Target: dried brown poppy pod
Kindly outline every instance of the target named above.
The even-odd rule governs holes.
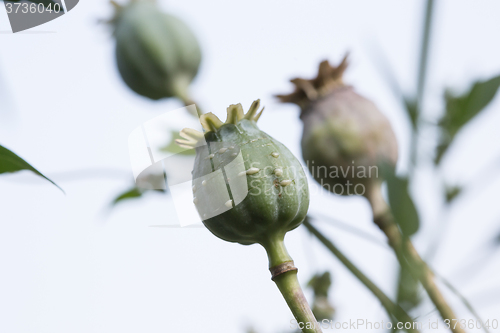
[[[369,197],[371,192],[378,188],[380,183],[378,166],[383,162],[395,165],[397,160],[398,151],[396,138],[388,120],[378,109],[375,104],[357,93],[352,86],[344,84],[342,77],[348,65],[347,54],[340,64],[336,67],[329,64],[326,60],[320,63],[318,74],[316,78],[309,80],[297,78],[290,81],[295,85],[295,91],[287,95],[277,95],[281,102],[298,104],[301,109],[300,117],[304,124],[301,144],[302,148],[302,155],[314,179],[319,182],[322,187],[332,192],[343,195],[359,194]],[[372,197],[370,201],[379,199]]]

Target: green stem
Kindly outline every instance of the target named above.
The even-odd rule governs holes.
[[[415,127],[412,133],[411,147],[411,151],[410,153],[412,165],[410,166],[411,170],[409,171],[413,171],[413,167],[416,163],[417,155],[417,137],[420,118],[422,111],[427,73],[430,40],[431,36],[432,20],[433,16],[434,0],[427,0],[424,22],[420,57],[419,61],[417,85],[416,100],[416,104]]]
[[[268,256],[269,262],[269,268],[271,268],[287,262],[291,262],[293,261],[288,252],[284,244],[284,240],[278,237],[276,240],[269,241],[263,245],[266,250]]]
[[[434,273],[435,276],[441,280],[443,284],[447,286],[449,290],[453,292],[458,297],[459,297],[462,302],[467,308],[475,317],[478,322],[484,323],[484,322],[479,314],[474,308],[470,302],[447,280],[445,278]],[[485,325],[481,325],[485,333],[490,333],[488,329]]]
[[[186,106],[188,106],[194,104],[197,110],[197,114],[189,112],[194,116],[200,117],[203,113],[199,104],[196,103],[192,98],[189,91],[189,86],[190,82],[191,81],[186,78],[178,78],[174,83],[174,84],[173,88],[175,92],[175,96]]]
[[[394,317],[398,322],[406,323],[407,322],[413,323],[412,319],[400,306],[396,304],[381,290],[362,272],[328,239],[318,230],[306,220],[303,224],[320,242],[332,252],[351,273],[356,276],[361,283],[366,286],[381,303],[391,319]],[[411,328],[406,331],[410,332],[420,332],[416,329]]]
[[[433,273],[424,261],[423,261],[410,240],[402,235],[398,227],[393,220],[391,214],[387,212],[386,214],[375,218],[375,222],[386,235],[390,246],[394,249],[397,258],[401,266],[408,269],[414,278],[420,281],[434,305],[435,305],[443,320],[449,320],[450,323],[457,321],[457,317],[454,312],[445,299],[435,282]],[[451,325],[450,330],[455,333],[466,333],[459,325]]]
[[[389,207],[383,198],[379,183],[375,185],[367,190],[365,195],[371,206],[373,214],[374,222],[385,234],[389,244],[393,249],[402,269],[408,269],[412,276],[422,284],[432,302],[433,302],[440,314],[443,320],[449,320],[451,324],[457,318],[453,311],[446,301],[435,283],[433,273],[417,252],[409,238],[403,236],[398,226],[394,220]],[[459,324],[454,329],[452,324],[450,329],[455,333],[464,333],[465,331],[461,329]]]
[[[428,60],[431,31],[434,5],[434,0],[427,0],[426,7],[426,11],[424,25],[424,29],[422,39],[420,59],[419,66],[419,71],[417,87],[417,109],[420,110],[422,104],[424,93],[427,71]]]
[[[297,278],[297,269],[290,270],[273,277],[273,279],[284,298],[292,313],[297,321],[297,324],[303,333],[322,333],[320,326],[317,322],[304,295]],[[278,267],[285,265],[293,265],[293,260],[289,255],[284,244],[283,238],[278,238],[262,244],[267,252],[269,260],[269,266],[271,271]]]
[[[192,105],[194,104],[196,108],[197,112],[197,114],[193,114],[193,116],[195,116],[199,117],[204,114],[204,113],[201,108],[199,103],[197,103],[192,99],[190,95],[186,94],[186,95],[181,97],[181,96],[178,97],[183,103],[186,106]]]

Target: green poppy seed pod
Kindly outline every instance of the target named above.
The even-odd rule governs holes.
[[[347,55],[338,67],[333,67],[325,60],[320,65],[317,77],[311,80],[299,79],[290,80],[296,87],[294,92],[288,95],[277,95],[282,102],[295,103],[301,107],[300,117],[304,125],[301,143],[303,157],[313,177],[320,185],[334,193],[345,195],[359,194],[364,195],[379,182],[378,166],[382,163],[396,164],[397,158],[397,142],[391,126],[387,119],[372,102],[355,92],[354,87],[343,84],[342,77],[347,66]]]
[[[116,47],[115,51],[117,66],[123,80],[133,91],[141,95],[154,100],[171,97],[177,97],[184,101],[188,99],[188,86],[197,74],[201,59],[201,52],[197,39],[187,25],[176,17],[161,11],[155,2],[147,0],[132,0],[127,5],[121,6],[114,3],[116,10],[115,17],[110,21],[114,28],[114,34],[116,41]]]
[[[256,100],[252,105],[248,112],[244,114],[241,104],[231,105],[227,110],[227,119],[224,124],[214,114],[210,113],[201,116],[200,121],[205,130],[204,137],[206,144],[197,147],[193,175],[193,193],[195,205],[204,224],[213,234],[225,240],[246,245],[259,243],[267,247],[267,244],[276,240],[282,241],[286,232],[299,226],[306,216],[309,203],[309,193],[305,174],[298,160],[284,145],[259,129],[256,123],[262,112],[257,113],[260,101]],[[194,134],[185,129],[180,133],[185,139],[176,142],[185,147],[195,147],[202,133]]]
[[[320,333],[321,329],[308,305],[297,279],[297,270],[284,245],[285,234],[300,225],[306,217],[309,204],[309,192],[306,176],[299,162],[285,146],[259,129],[256,123],[263,111],[258,112],[260,101],[256,100],[245,115],[241,104],[228,106],[225,124],[212,113],[201,115],[200,120],[205,133],[187,129],[182,130],[180,134],[182,138],[175,141],[183,148],[197,148],[192,179],[193,201],[204,224],[212,233],[221,239],[246,245],[257,243],[264,247],[268,256],[271,275],[296,319],[303,326],[303,333]]]

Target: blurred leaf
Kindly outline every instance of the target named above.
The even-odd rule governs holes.
[[[322,274],[317,274],[313,276],[310,280],[307,285],[309,287],[313,290],[315,296],[328,296],[328,292],[331,285],[331,279],[330,272],[327,271]]]
[[[445,191],[446,201],[448,204],[450,203],[461,193],[462,189],[461,187],[457,186],[450,186],[452,187],[446,186]]]
[[[320,322],[324,320],[332,320],[335,314],[335,309],[329,302],[327,297],[321,296],[316,296],[313,302],[311,309],[316,320]]]
[[[418,306],[421,301],[421,298],[419,293],[420,285],[418,281],[413,277],[408,269],[401,267],[399,272],[399,276],[397,296],[397,302],[405,311],[409,312],[417,306]]]
[[[161,151],[174,153],[177,154],[189,156],[197,154],[195,149],[190,149],[186,150],[186,149],[179,146],[175,143],[175,140],[180,139],[184,139],[180,136],[178,131],[172,130],[171,132],[171,136],[172,138],[169,144],[161,149]]]
[[[439,122],[442,131],[440,141],[437,148],[435,163],[439,164],[447,150],[452,143],[456,135],[460,130],[464,126],[489,104],[495,96],[500,85],[500,76],[498,76],[486,81],[481,81],[474,83],[471,89],[462,95],[456,96],[447,91],[445,94],[446,106],[446,112]]]
[[[129,200],[132,199],[137,199],[142,198],[146,191],[150,191],[148,190],[142,189],[138,187],[135,186],[131,188],[118,195],[112,202],[112,206],[113,206],[123,201]],[[163,190],[154,190],[153,191],[161,192],[163,193],[167,191]]]
[[[409,194],[408,189],[408,179],[402,178],[396,176],[392,167],[385,165],[381,166],[382,173],[387,182],[389,203],[392,213],[396,222],[405,236],[410,236],[416,233],[419,228],[419,220],[418,213],[412,199]]]
[[[334,307],[330,304],[328,298],[328,294],[331,284],[331,277],[328,271],[321,274],[315,274],[308,283],[307,286],[313,290],[314,294],[314,300],[312,304],[312,311],[317,321],[321,321],[325,319],[329,320],[333,318],[335,311]]]
[[[417,125],[418,111],[417,107],[417,103],[415,100],[407,98],[406,97],[404,101],[406,108],[407,112],[411,122],[411,123],[414,129],[415,127],[416,129]]]
[[[11,173],[20,171],[24,170],[28,170],[33,172],[39,176],[43,177],[64,192],[60,187],[33,167],[23,159],[10,150],[0,145],[0,173]]]
[[[143,192],[142,190],[136,187],[134,187],[124,192],[119,195],[113,200],[112,204],[115,205],[120,202],[126,200],[130,199],[134,199],[138,198],[142,196]]]

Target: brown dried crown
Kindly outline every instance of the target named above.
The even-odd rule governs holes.
[[[344,72],[348,65],[348,54],[346,54],[341,63],[337,66],[333,66],[326,60],[322,61],[319,66],[317,77],[309,80],[300,78],[295,78],[290,80],[295,86],[295,90],[291,94],[285,95],[275,95],[283,103],[293,103],[299,105],[303,110],[311,102],[331,93],[335,89],[345,86],[342,79]]]

